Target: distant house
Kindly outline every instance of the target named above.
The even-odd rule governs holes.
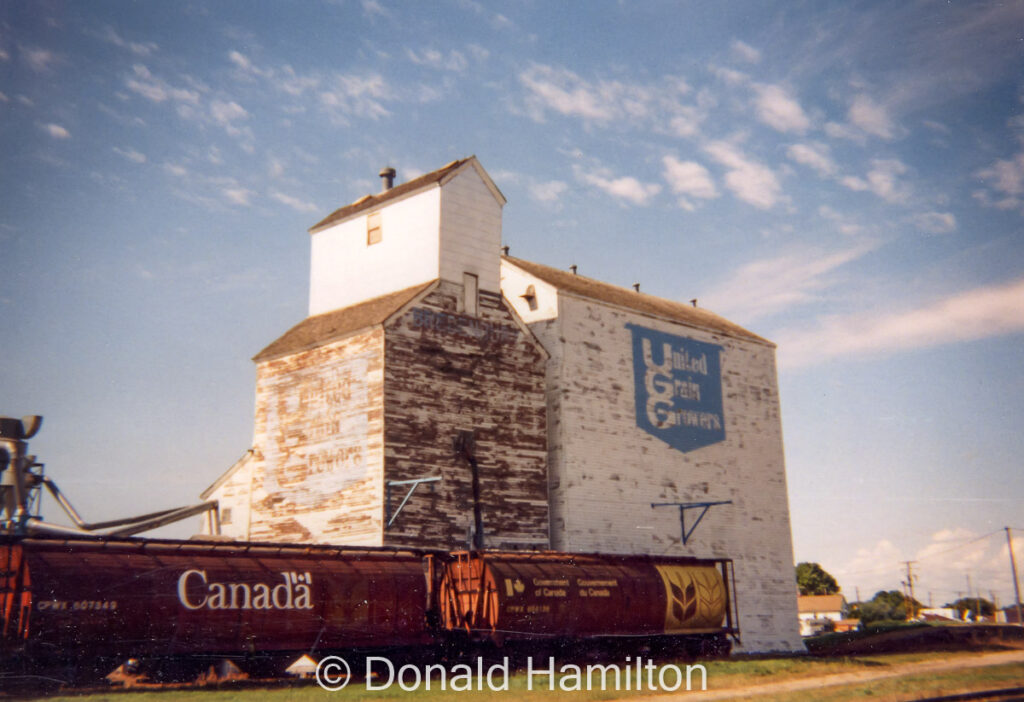
[[[957,621],[962,620],[955,608],[947,607],[941,608],[923,608],[918,611],[918,618],[927,622]]]
[[[1001,611],[1003,617],[1002,621],[1006,623],[1019,624],[1021,623],[1021,618],[1019,617],[1018,610],[1016,605],[1011,605],[1004,608]]]
[[[849,611],[849,607],[843,594],[834,595],[814,595],[798,597],[798,613],[801,636],[810,636],[839,629],[849,630],[847,616]]]

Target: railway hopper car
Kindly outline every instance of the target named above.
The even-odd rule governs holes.
[[[732,560],[541,552],[460,552],[452,554],[444,569],[439,598],[443,627],[497,643],[543,638],[572,640],[642,636],[656,641],[681,643],[689,653],[701,655],[727,654],[731,647],[730,637],[739,638]]]
[[[8,663],[19,659],[25,668],[70,666],[95,661],[97,666],[130,658],[156,659],[272,657],[308,652],[422,645],[434,640],[427,619],[433,559],[420,551],[248,543],[97,538],[25,538],[0,542],[0,657]]]

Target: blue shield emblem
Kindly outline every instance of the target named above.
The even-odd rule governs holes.
[[[721,346],[673,335],[628,323],[632,336],[637,426],[680,451],[687,452],[725,440],[720,359]]]

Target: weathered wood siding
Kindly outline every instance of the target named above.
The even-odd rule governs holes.
[[[383,330],[379,327],[308,350],[258,364],[257,375],[254,444],[257,455],[251,466],[251,512],[249,516],[248,539],[345,544],[380,545],[382,529],[383,409]]]
[[[385,476],[392,481],[441,476],[441,483],[420,486],[384,537],[385,544],[443,547],[464,545],[473,517],[471,470],[465,461],[454,454],[453,440],[460,430],[475,430],[485,538],[489,547],[548,547],[547,466],[544,375],[545,357],[534,341],[515,323],[501,296],[480,292],[480,317],[468,317],[455,313],[462,286],[443,282],[438,289],[386,326],[385,403]],[[392,502],[397,505],[405,491],[398,487]]]
[[[559,295],[557,317],[532,323],[530,327],[552,353],[547,375],[551,485],[552,547],[563,550],[670,554],[734,558],[744,649],[753,651],[801,649],[797,623],[792,549],[774,348],[767,344],[698,329],[565,293]],[[721,346],[721,375],[725,440],[685,453],[637,427],[632,341],[628,323]],[[734,504],[712,507],[684,547],[677,507],[651,509],[654,502],[696,502],[730,500]],[[698,513],[687,513],[688,524],[692,524]]]
[[[502,225],[502,207],[476,170],[470,166],[465,168],[441,188],[440,224],[440,278],[461,284],[464,271],[479,276],[480,289],[494,293],[500,293],[499,267]]]
[[[213,486],[202,498],[218,501],[218,508],[221,519],[220,534],[233,539],[244,540],[249,538],[248,528],[250,516],[250,496],[253,468],[259,457],[255,450],[250,450],[227,472],[218,485]],[[203,514],[199,533],[207,535],[211,534],[209,518]]]

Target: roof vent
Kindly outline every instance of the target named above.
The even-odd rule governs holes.
[[[634,283],[632,286],[637,293],[641,292],[640,291],[640,283],[636,282],[638,283]]]
[[[502,246],[501,248],[503,255],[508,256],[510,251],[510,247],[506,245],[507,246]]]
[[[573,275],[577,275],[577,266],[578,265],[574,264],[569,267]]]
[[[693,307],[696,308],[697,306],[697,302],[698,302],[697,298],[694,298],[690,300],[690,301]]]
[[[393,188],[396,175],[396,170],[392,167],[388,166],[380,170],[379,174],[382,180],[382,192],[385,192]]]

